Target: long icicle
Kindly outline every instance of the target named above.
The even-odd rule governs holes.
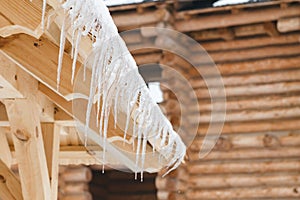
[[[160,151],[164,158],[168,160],[167,166],[172,170],[178,166],[183,159],[185,152],[185,146],[178,135],[174,132],[171,125],[164,116],[156,103],[152,100],[143,80],[138,73],[137,67],[135,61],[128,51],[123,40],[120,37],[107,8],[102,0],[66,0],[63,6],[65,14],[71,22],[72,44],[73,63],[72,64],[72,83],[75,75],[77,57],[80,40],[82,36],[88,36],[92,38],[92,47],[93,57],[89,56],[84,65],[84,81],[87,66],[92,68],[92,75],[89,98],[86,112],[85,145],[87,141],[87,130],[89,127],[89,121],[93,104],[97,101],[97,124],[100,115],[100,121],[99,133],[103,136],[104,140],[103,146],[105,155],[108,121],[111,106],[113,106],[114,120],[116,125],[118,111],[125,112],[126,116],[126,121],[124,133],[124,138],[126,138],[130,118],[133,117],[133,133],[132,138],[138,139],[136,150],[136,170],[141,170],[141,178],[143,178],[144,165],[145,159],[147,140],[151,143],[154,150]],[[62,27],[60,48],[58,61],[57,82],[59,89],[60,76],[65,42],[66,22],[67,18],[65,17]],[[154,137],[155,141],[149,139]],[[100,114],[100,108],[102,109]]]
[[[60,42],[60,46],[58,59],[57,76],[57,90],[59,90],[60,81],[60,77],[62,66],[63,56],[65,45],[65,41],[66,37],[65,39],[66,25],[66,21],[67,19],[66,12],[63,13],[65,13],[61,29]]]

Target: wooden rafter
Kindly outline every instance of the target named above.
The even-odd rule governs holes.
[[[4,103],[6,106],[8,112],[8,116],[11,127],[12,136],[19,168],[20,175],[22,187],[22,191],[24,199],[50,199],[51,195],[49,178],[47,170],[47,166],[43,142],[40,122],[37,108],[35,103],[29,100],[25,99],[21,99],[17,100],[5,100]]]
[[[59,139],[60,133],[59,133],[57,125],[53,123],[42,123],[41,125],[44,143],[45,152],[46,154],[47,166],[50,180],[51,188],[51,198],[52,200],[56,200],[57,199],[58,187],[58,178],[59,158]]]
[[[66,103],[68,99],[69,94],[73,93],[73,87],[71,84],[71,69],[72,61],[69,55],[65,53],[64,56],[60,89],[58,92],[56,89],[56,80],[57,60],[59,51],[58,47],[46,38],[42,37],[38,40],[30,36],[24,35],[19,35],[13,37],[2,39],[1,51],[7,56],[15,62],[23,69],[44,85],[58,95],[51,96],[50,99],[56,103],[60,102],[65,111],[70,111],[70,103]],[[128,168],[135,170],[135,158],[129,154],[135,154],[130,144],[124,146],[122,142],[115,142],[114,145],[110,146],[110,150],[116,154],[113,156],[119,157],[121,156]],[[112,116],[110,116],[108,130],[108,137],[116,136],[122,139],[124,132],[118,127],[114,129],[114,121]],[[151,166],[147,169],[156,169],[160,168],[159,165],[163,165],[164,160],[158,165],[159,153],[157,152],[146,158],[145,164]],[[85,86],[81,92],[84,94],[88,94],[88,87]],[[152,152],[152,148],[148,145],[147,152]],[[77,70],[79,67],[81,63],[77,62]],[[82,104],[82,110],[87,109]],[[56,96],[63,98],[52,99]],[[68,107],[64,109],[64,105],[68,105]],[[23,49],[21,53],[18,49]],[[89,69],[87,72],[87,77],[89,74]],[[95,126],[93,130],[98,130]],[[157,159],[157,163],[152,161]],[[78,119],[84,121],[83,117],[82,119]],[[46,91],[44,87],[44,91]]]
[[[23,199],[22,195],[21,186],[20,182],[14,174],[0,158],[0,198],[4,200],[21,200]]]

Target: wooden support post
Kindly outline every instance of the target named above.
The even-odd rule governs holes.
[[[0,159],[0,199],[7,200],[21,200],[23,199],[22,195],[21,186],[20,182],[11,170],[6,166],[4,162]]]
[[[50,179],[51,189],[51,198],[52,200],[56,200],[57,199],[58,185],[58,178],[59,158],[59,138],[60,136],[57,125],[53,123],[42,123],[41,125],[42,129],[43,137],[47,163],[48,171]]]
[[[16,156],[18,163],[23,196],[25,200],[39,199],[40,200],[50,200],[51,195],[50,188],[49,176],[47,170],[47,165],[43,142],[42,138],[42,134],[38,111],[35,103],[30,100],[26,99],[22,99],[18,100],[5,100],[4,103],[6,107],[11,128],[12,135],[16,153]]]
[[[4,128],[0,127],[0,148],[1,146],[0,154],[0,158],[9,168],[11,165],[12,161],[12,157],[9,146],[6,136],[6,134]]]

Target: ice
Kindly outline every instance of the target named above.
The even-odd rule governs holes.
[[[66,32],[71,33],[72,53],[73,57],[72,70],[72,78],[71,82],[73,83],[76,69],[76,61],[78,57],[81,38],[85,36],[92,38],[92,53],[84,62],[84,80],[86,67],[90,68],[92,72],[90,83],[90,88],[86,112],[85,125],[85,145],[87,145],[88,132],[92,107],[96,105],[97,111],[96,123],[99,130],[99,137],[104,137],[102,161],[106,161],[106,143],[109,117],[111,110],[114,115],[114,123],[117,124],[117,113],[121,112],[126,114],[126,120],[124,134],[124,141],[128,132],[130,119],[133,118],[133,129],[132,138],[137,140],[136,149],[134,139],[132,144],[136,152],[136,168],[135,175],[137,178],[137,172],[141,172],[141,180],[143,180],[143,173],[145,166],[147,141],[149,141],[153,147],[153,151],[160,151],[162,155],[168,162],[169,171],[175,169],[180,164],[184,157],[186,148],[178,135],[173,129],[170,123],[165,117],[158,106],[151,97],[149,92],[142,78],[138,72],[137,66],[133,58],[126,47],[124,42],[120,37],[107,8],[102,0],[91,0],[87,1],[79,0],[66,0],[62,6],[66,16],[62,26],[62,30],[60,40],[60,46],[57,75],[57,84],[59,86],[63,55],[66,36]],[[70,30],[66,30],[66,23],[71,23]]]

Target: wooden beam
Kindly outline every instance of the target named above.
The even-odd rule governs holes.
[[[48,87],[57,92],[56,90],[57,86],[56,81],[57,64],[59,49],[58,47],[47,39],[42,37],[38,40],[32,37],[22,34],[17,36],[4,39],[0,39],[0,47],[2,52],[14,61],[17,65],[36,79]],[[64,53],[64,56],[62,70],[61,74],[62,74],[59,94],[65,96],[72,93],[73,87],[71,84],[71,70],[72,62],[71,57]],[[78,62],[77,69],[80,64]]]
[[[44,122],[46,121],[49,122],[53,122],[54,120],[54,107],[53,103],[46,98],[42,93],[38,91],[38,81],[21,69],[13,62],[4,55],[0,53],[0,61],[4,67],[0,67],[0,78],[5,77],[4,81],[11,85],[14,89],[18,93],[20,97],[25,98],[30,98],[34,100],[38,106],[40,119]],[[18,98],[18,96],[15,96],[15,98]],[[1,94],[1,90],[0,88],[0,92]],[[4,97],[7,98],[9,97]]]
[[[218,64],[219,63],[243,61],[258,59],[277,57],[292,56],[299,55],[300,51],[299,44],[294,44],[290,45],[272,46],[271,46],[256,48],[240,50],[241,51],[234,51],[236,50],[222,52],[222,51],[218,52],[214,52],[209,54],[210,58],[205,54],[199,53],[195,53],[191,58],[191,59],[195,64],[200,65],[200,66],[204,64],[211,63],[213,59],[213,61]]]
[[[300,148],[298,147],[278,147],[274,146],[276,147],[266,148],[256,148],[238,149],[227,151],[211,151],[205,158],[201,159],[201,161],[205,162],[210,161],[219,161],[234,160],[253,159],[278,159],[285,158],[285,159],[289,158],[293,159],[294,158],[299,158],[300,152]],[[199,151],[195,152],[189,152],[189,161],[192,162],[198,161],[200,160],[199,156]]]
[[[270,36],[256,38],[236,39],[232,41],[221,41],[207,42],[201,43],[202,47],[208,52],[213,51],[221,51],[225,50],[242,49],[249,48],[266,46],[271,45],[279,45],[296,43],[300,44],[300,34],[298,33],[292,33],[294,34],[289,34],[281,35],[274,37],[268,37]]]
[[[225,88],[226,92],[226,97],[251,96],[257,95],[263,95],[282,94],[286,94],[290,93],[297,92],[300,90],[300,82],[280,82],[278,83],[274,83],[258,85],[235,86],[229,86]],[[209,92],[207,89],[199,88],[194,91],[199,99],[210,99],[211,97],[211,93],[215,97],[220,97],[220,88],[210,88]],[[194,94],[191,93],[190,95],[192,98]]]
[[[11,126],[11,130],[13,137],[13,141],[16,153],[16,157],[18,162],[19,169],[23,196],[25,200],[38,199],[50,199],[51,195],[49,177],[47,169],[47,165],[43,142],[41,129],[39,117],[37,108],[34,102],[26,99],[20,100],[5,100],[5,104],[7,109],[9,119]]]
[[[231,134],[250,133],[274,131],[299,130],[300,128],[300,119],[298,118],[293,118],[291,119],[267,120],[253,121],[243,122],[239,122],[225,123],[222,130],[222,134]],[[207,131],[208,127],[208,124],[203,124],[199,126],[198,130],[198,134],[201,135],[205,135]]]
[[[41,21],[42,7],[42,1],[38,0],[35,0],[31,2],[26,1],[22,0],[23,1],[13,0],[2,0],[1,3],[2,7],[1,5],[0,11],[6,18],[10,19],[13,23],[14,24],[29,28],[29,29],[34,30],[38,27]]]
[[[279,20],[277,19],[298,15],[300,12],[300,6],[296,5],[285,9],[275,8],[267,8],[259,9],[252,11],[243,11],[239,13],[235,14],[219,14],[208,16],[201,16],[192,18],[188,20],[184,20],[176,21],[175,25],[175,29],[182,32],[188,32],[192,31],[210,29],[215,28],[219,28],[233,26],[258,23]],[[220,19],[222,20],[216,20],[216,18]]]
[[[273,71],[280,70],[294,69],[298,69],[299,67],[300,57],[298,56],[293,56],[295,57],[273,58],[269,58],[257,60],[250,61],[246,61],[230,63],[217,64],[217,69],[221,74],[222,75],[226,76],[231,75],[235,75],[251,73],[257,73]],[[191,67],[190,66],[188,70],[189,72],[188,73],[190,77],[197,77],[199,78],[199,71],[206,76],[214,76],[216,75],[215,71],[215,67],[211,66],[201,66],[197,67],[197,71]]]
[[[198,41],[218,39],[231,40],[235,37],[235,36],[232,30],[224,28],[223,29],[211,30],[205,30],[198,32],[191,33],[192,38]]]
[[[293,70],[277,71],[273,71],[266,73],[259,73],[242,75],[230,76],[224,76],[223,75],[222,80],[225,86],[249,85],[254,84],[263,84],[279,82],[281,82],[300,81],[300,69],[297,69]],[[198,79],[192,79],[189,81],[192,87],[195,88],[206,88],[206,83],[207,82],[209,82],[211,87],[216,87],[219,85],[214,83],[218,82],[218,78],[210,78],[205,81],[201,78],[196,78]]]
[[[255,198],[260,199],[278,197],[282,199],[286,197],[290,197],[299,198],[300,196],[299,192],[293,192],[300,190],[300,187],[288,186],[280,186],[276,187],[264,186],[265,187],[241,188],[222,189],[208,190],[190,190],[186,192],[186,196],[188,200],[195,200],[204,199],[215,198],[217,199],[221,197],[227,199],[233,199],[237,197],[240,199],[246,198],[244,199]]]
[[[273,131],[271,132],[259,132],[255,133],[247,134],[224,135],[219,138],[215,147],[216,150],[227,150],[225,151],[236,149],[260,148],[271,147],[294,147],[300,146],[300,135],[298,131]],[[204,137],[196,137],[193,142],[189,148],[190,151],[199,152],[204,142]],[[215,141],[215,139],[212,139],[208,141]]]
[[[271,95],[269,96],[257,96],[251,97],[244,99],[228,99],[226,102],[226,109],[227,113],[232,111],[251,110],[270,109],[275,108],[300,106],[300,96],[296,95],[287,96],[275,95]],[[203,101],[199,102],[199,105],[188,105],[187,110],[191,113],[196,113],[200,111],[200,113],[205,112],[210,112],[212,108],[212,104],[209,100],[207,101]],[[168,114],[176,113],[180,113],[180,109],[179,104],[175,99],[168,100],[164,106]],[[220,108],[222,103],[223,102],[214,102],[215,108]]]
[[[0,158],[6,165],[6,166],[10,167],[12,163],[12,157],[8,141],[6,136],[6,132],[3,127],[0,127],[0,143],[1,151],[0,149],[1,155],[0,153]]]
[[[127,12],[124,16],[124,13],[114,13],[112,16],[115,23],[119,30],[122,31],[126,30],[129,27],[133,27],[137,28],[143,26],[141,25],[150,24],[161,22],[169,13],[166,9],[156,9],[158,10],[145,12],[141,14],[134,12]]]
[[[283,18],[278,20],[277,24],[277,28],[279,31],[280,32],[286,33],[287,32],[296,31],[300,30],[300,17],[293,17],[289,18]]]
[[[0,159],[0,198],[4,200],[23,200],[21,186],[20,182],[11,170],[6,166],[4,162]]]
[[[267,172],[269,173],[276,172],[274,173],[285,172],[299,172],[300,162],[299,160],[287,159],[281,159],[277,160],[243,160],[243,162],[235,161],[215,162],[206,162],[208,163],[201,162],[197,162],[189,163],[188,168],[188,173],[193,175],[200,174],[231,174],[236,173],[234,174],[243,173],[263,173]]]
[[[4,99],[17,98],[24,98],[24,96],[15,88],[6,80],[5,79],[1,74],[0,76],[0,99]]]
[[[53,123],[42,123],[41,125],[43,137],[44,145],[46,156],[48,172],[50,180],[51,188],[51,198],[52,200],[56,200],[57,199],[58,189],[58,178],[59,158],[59,140],[60,136],[57,125]]]

